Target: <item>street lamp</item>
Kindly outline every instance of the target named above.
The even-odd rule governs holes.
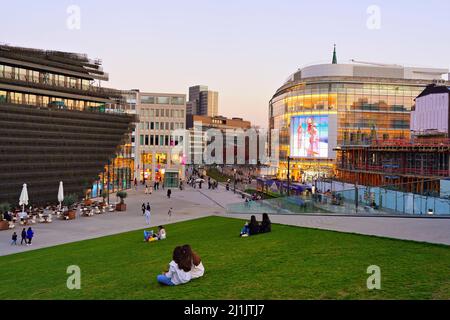
[[[291,158],[289,155],[287,158],[288,163],[287,161],[287,180],[288,186],[287,195],[289,198],[290,194],[290,162]]]

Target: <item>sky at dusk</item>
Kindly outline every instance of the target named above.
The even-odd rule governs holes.
[[[0,42],[19,46],[84,53],[103,60],[104,70],[110,74],[110,81],[105,86],[121,89],[138,89],[151,92],[186,93],[190,85],[203,84],[219,92],[219,113],[225,116],[243,117],[262,127],[267,127],[269,100],[290,74],[306,64],[331,63],[333,44],[337,43],[339,63],[346,63],[351,59],[413,66],[450,68],[450,43],[448,36],[450,29],[450,0],[408,1],[364,1],[239,0],[142,1],[136,0],[120,1],[116,0],[64,1],[45,0],[35,1],[2,1],[2,17],[0,21]],[[80,7],[80,28],[70,29],[67,25],[67,8],[72,5]],[[374,5],[379,9],[379,19],[374,17],[367,9]]]

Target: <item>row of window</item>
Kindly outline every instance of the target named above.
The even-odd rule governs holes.
[[[0,90],[0,102],[5,102],[17,104],[31,105],[35,106],[46,107],[55,107],[67,109],[83,110],[95,108],[104,108],[106,104],[102,103],[89,101],[71,99],[67,99],[56,97],[47,96],[24,93],[17,92],[13,92]]]
[[[178,122],[140,122],[139,126],[141,130],[171,130],[184,129],[184,123]]]
[[[140,100],[142,104],[155,104],[176,105],[181,105],[185,104],[185,98],[183,97],[157,96],[141,96]]]
[[[169,109],[153,109],[143,108],[141,111],[141,116],[146,117],[161,117],[180,118],[184,118],[185,116],[185,111],[183,110]]]
[[[16,67],[0,64],[0,77],[11,79],[15,79],[23,81],[31,82],[70,88],[76,88],[82,90],[89,90],[92,86],[91,80],[67,76],[59,74],[52,73]]]
[[[182,142],[183,142],[183,136],[179,136],[159,135],[140,135],[140,145],[143,146],[175,146]]]

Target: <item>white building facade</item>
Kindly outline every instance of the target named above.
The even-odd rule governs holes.
[[[150,182],[160,181],[169,187],[174,187],[178,185],[179,179],[184,179],[185,175],[185,168],[183,154],[173,153],[173,148],[183,141],[184,137],[180,132],[186,128],[186,94],[160,93],[149,93],[136,91],[136,112],[139,117],[139,122],[136,126],[135,139],[135,177],[141,182],[145,181]]]

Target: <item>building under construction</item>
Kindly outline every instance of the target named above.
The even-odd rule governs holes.
[[[435,137],[417,138],[409,140],[375,140],[362,145],[344,145],[336,149],[338,156],[337,175],[338,179],[344,182],[370,186],[383,186],[392,187],[402,191],[423,194],[435,194],[440,192],[440,179],[450,178],[450,139]]]

